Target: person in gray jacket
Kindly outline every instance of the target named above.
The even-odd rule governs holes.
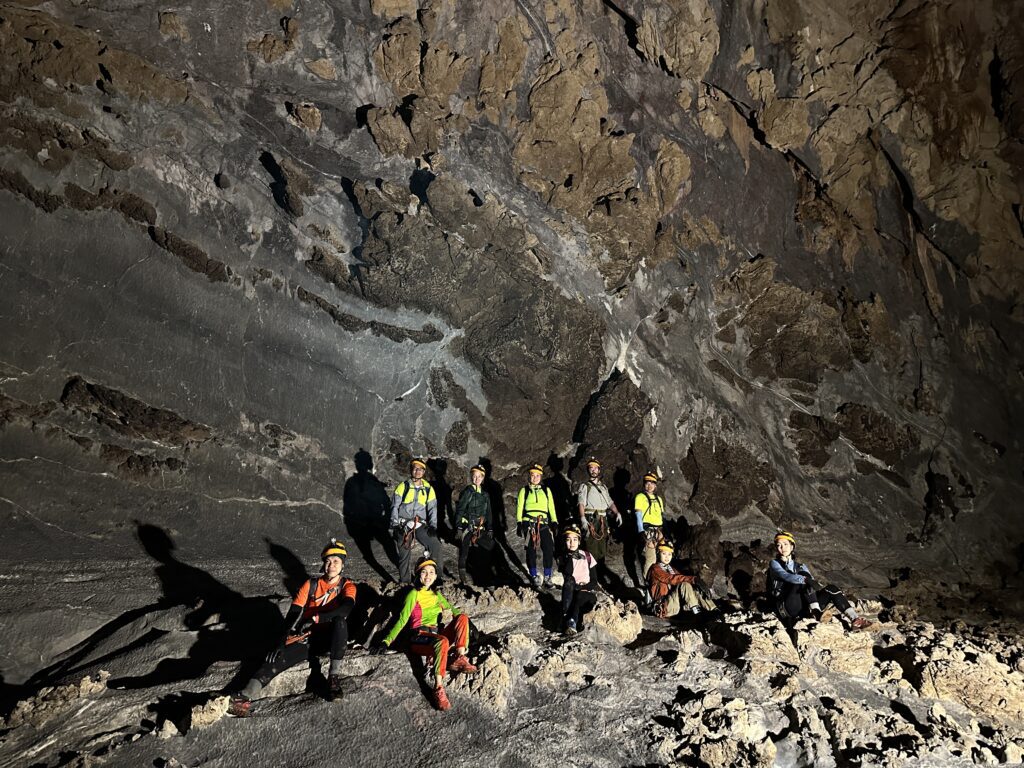
[[[437,533],[437,498],[433,487],[424,478],[427,463],[417,458],[410,462],[410,478],[399,484],[393,493],[390,520],[390,526],[398,554],[399,583],[408,583],[411,579],[411,551],[415,542],[419,542],[437,564],[438,581],[443,574],[443,555]]]
[[[850,629],[857,631],[871,627],[873,622],[859,616],[844,594],[834,585],[822,586],[815,581],[806,565],[797,562],[793,556],[795,537],[787,531],[781,531],[773,538],[777,555],[770,563],[766,576],[766,590],[773,602],[776,614],[787,628],[791,628],[799,619],[808,617],[820,620],[825,606],[834,605],[848,624]]]

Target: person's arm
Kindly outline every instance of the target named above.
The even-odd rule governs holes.
[[[392,627],[383,640],[383,644],[389,647],[408,622],[411,616],[416,603],[417,590],[413,589],[409,591],[401,610]]]
[[[470,505],[472,501],[472,496],[476,492],[468,485],[460,495],[456,507],[456,528],[461,528],[463,519],[472,524]]]
[[[551,489],[550,487],[545,489],[546,491],[547,504],[549,516],[549,521],[553,524],[557,525],[558,521],[557,514]]]
[[[432,486],[428,492],[425,505],[428,528],[436,530],[437,526],[437,502],[436,495]]]
[[[798,585],[802,585],[806,583],[808,578],[801,574],[794,574],[790,572],[777,560],[773,559],[770,563],[769,567],[774,577],[779,580],[792,584]]]
[[[456,608],[446,599],[444,595],[439,592],[436,593],[439,602],[442,608],[452,613],[453,617],[461,614],[462,612],[460,609]]]
[[[644,512],[649,506],[649,502],[645,494],[636,494],[634,501],[634,509],[638,533],[643,534],[644,530],[643,525],[643,518]]]
[[[516,518],[517,522],[522,522],[524,518],[524,512],[526,493],[525,488],[521,488],[517,495]]]
[[[587,527],[588,523],[585,510],[586,510],[586,502],[587,484],[581,484],[577,491],[577,506],[579,518],[584,529]]]
[[[318,612],[311,617],[313,623],[320,623],[330,621],[338,617],[347,619],[351,611],[355,604],[356,590],[355,585],[351,580],[346,580],[340,591],[339,595],[332,601],[330,609]]]

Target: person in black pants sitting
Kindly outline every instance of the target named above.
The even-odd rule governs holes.
[[[322,575],[305,582],[296,595],[285,618],[286,633],[280,644],[268,654],[263,665],[241,691],[233,696],[228,706],[228,714],[235,717],[245,717],[251,714],[252,701],[258,698],[263,689],[274,677],[308,659],[313,665],[325,652],[329,652],[330,665],[328,682],[331,700],[340,698],[342,694],[341,665],[348,641],[347,619],[355,603],[356,589],[355,583],[341,575],[347,553],[345,545],[332,538],[322,553]]]
[[[814,581],[808,568],[793,557],[795,537],[787,531],[781,531],[773,538],[777,555],[770,563],[767,573],[766,591],[773,601],[775,612],[788,629],[800,619],[809,617],[820,620],[824,606],[834,605],[854,631],[868,629],[873,623],[859,615],[842,592],[834,585],[821,586]]]
[[[564,579],[562,588],[561,601],[565,634],[570,635],[576,634],[583,615],[595,607],[597,599],[594,590],[594,572],[597,562],[589,552],[580,549],[581,531],[575,524],[569,524],[563,532],[566,548],[566,552],[560,563],[560,571]]]

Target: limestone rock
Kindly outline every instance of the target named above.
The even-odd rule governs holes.
[[[874,637],[871,632],[849,632],[839,620],[801,623],[796,626],[797,648],[803,663],[814,665],[820,672],[837,672],[854,677],[866,678],[872,673],[875,667],[873,652]]]
[[[218,696],[203,704],[193,707],[190,716],[190,728],[195,729],[200,729],[208,727],[226,716],[227,711],[230,700],[230,696]]]
[[[594,610],[587,615],[585,622],[601,627],[616,640],[624,645],[634,641],[639,635],[643,628],[643,620],[635,604],[631,602],[626,603],[610,599],[601,594]]]

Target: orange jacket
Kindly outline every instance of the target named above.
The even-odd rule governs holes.
[[[683,583],[693,584],[695,577],[682,574],[659,563],[654,563],[649,570],[647,577],[649,590],[652,598],[655,602],[665,599],[673,587]]]
[[[356,588],[355,583],[345,577],[341,577],[340,581],[333,589],[326,578],[322,577],[317,580],[313,600],[309,601],[309,592],[311,580],[305,581],[293,600],[292,605],[303,609],[302,619],[310,619],[317,615],[333,612],[339,608],[342,601],[347,599],[354,602],[356,597]]]

